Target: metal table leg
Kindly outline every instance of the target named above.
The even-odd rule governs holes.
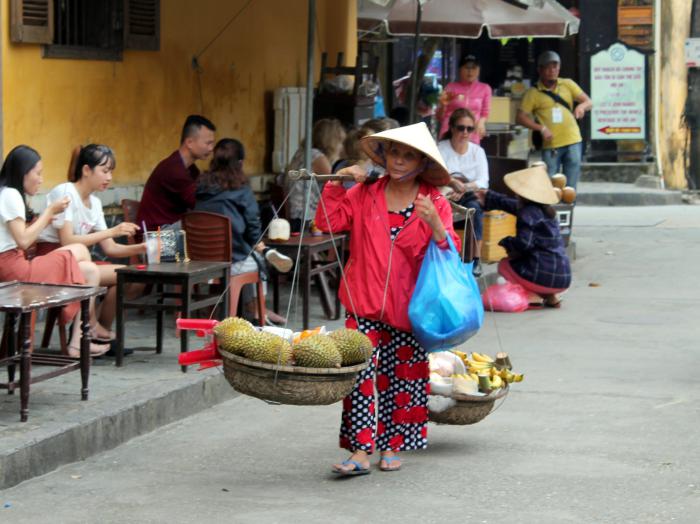
[[[7,357],[14,357],[17,353],[17,316],[15,313],[7,312],[6,327],[7,331]],[[8,365],[8,383],[10,387],[8,387],[8,394],[14,395],[14,389],[11,385],[15,382],[15,376],[16,366],[12,360]]]
[[[157,312],[156,327],[156,354],[162,354],[163,340],[164,310],[159,308]],[[162,304],[163,302],[162,294],[164,290],[164,286],[161,284],[156,284],[156,292],[160,297],[158,300],[158,304]],[[182,333],[180,335],[182,338]]]
[[[32,360],[31,349],[31,312],[23,312],[21,316],[22,334],[22,348],[20,364],[20,401],[21,405],[20,414],[20,418],[21,422],[26,422],[28,418],[28,407],[31,379],[31,364]]]
[[[308,249],[303,249],[302,254],[303,260],[301,277],[302,293],[303,317],[303,329],[305,330],[309,329],[309,303],[311,292],[311,280],[310,276],[312,260]]]
[[[81,391],[81,400],[87,401],[89,390],[88,385],[90,366],[90,338],[89,305],[90,299],[81,300],[81,328],[80,353]]]
[[[121,274],[117,274],[117,288],[116,311],[116,366],[121,367],[123,363],[124,349],[124,307],[125,277]]]
[[[181,318],[190,318],[190,299],[192,291],[192,285],[188,277],[181,285]],[[184,353],[188,351],[188,336],[189,330],[181,330],[180,335],[180,352]],[[187,371],[187,366],[181,366],[181,371],[186,374]]]

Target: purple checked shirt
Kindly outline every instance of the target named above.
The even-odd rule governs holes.
[[[503,238],[498,244],[506,249],[512,269],[524,279],[544,287],[561,289],[568,288],[571,283],[571,270],[569,261],[560,232],[558,221],[554,218],[547,217],[540,205],[531,203],[519,204],[518,200],[490,190],[486,193],[485,210],[498,209],[517,216],[516,235]]]

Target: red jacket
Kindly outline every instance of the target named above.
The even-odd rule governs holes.
[[[358,184],[347,190],[340,185],[326,184],[316,213],[315,225],[323,231],[350,232],[350,256],[345,268],[347,286],[341,281],[340,294],[341,301],[348,311],[362,317],[383,322],[403,331],[411,332],[412,328],[408,315],[408,306],[414,290],[423,258],[432,236],[432,229],[415,214],[409,217],[393,243],[393,254],[385,192],[388,177],[384,177],[372,185]],[[448,233],[459,251],[461,247],[460,240],[454,233],[451,206],[434,186],[421,183],[418,193],[430,196]],[[382,310],[385,288],[386,299]],[[324,203],[328,218],[324,214]]]

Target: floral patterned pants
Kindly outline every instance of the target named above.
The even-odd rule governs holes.
[[[362,450],[371,453],[376,449],[383,451],[396,451],[427,448],[427,423],[428,419],[427,398],[429,391],[429,371],[427,353],[419,345],[411,333],[398,330],[381,322],[360,318],[359,325],[353,316],[346,319],[346,327],[359,330],[371,339],[375,347],[369,366],[359,374],[353,390],[343,401],[343,411],[340,432],[340,447],[353,451]]]

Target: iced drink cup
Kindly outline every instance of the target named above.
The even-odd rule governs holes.
[[[160,254],[158,238],[149,235],[146,240],[147,254],[147,262],[150,266],[150,264],[156,264],[160,263]]]

